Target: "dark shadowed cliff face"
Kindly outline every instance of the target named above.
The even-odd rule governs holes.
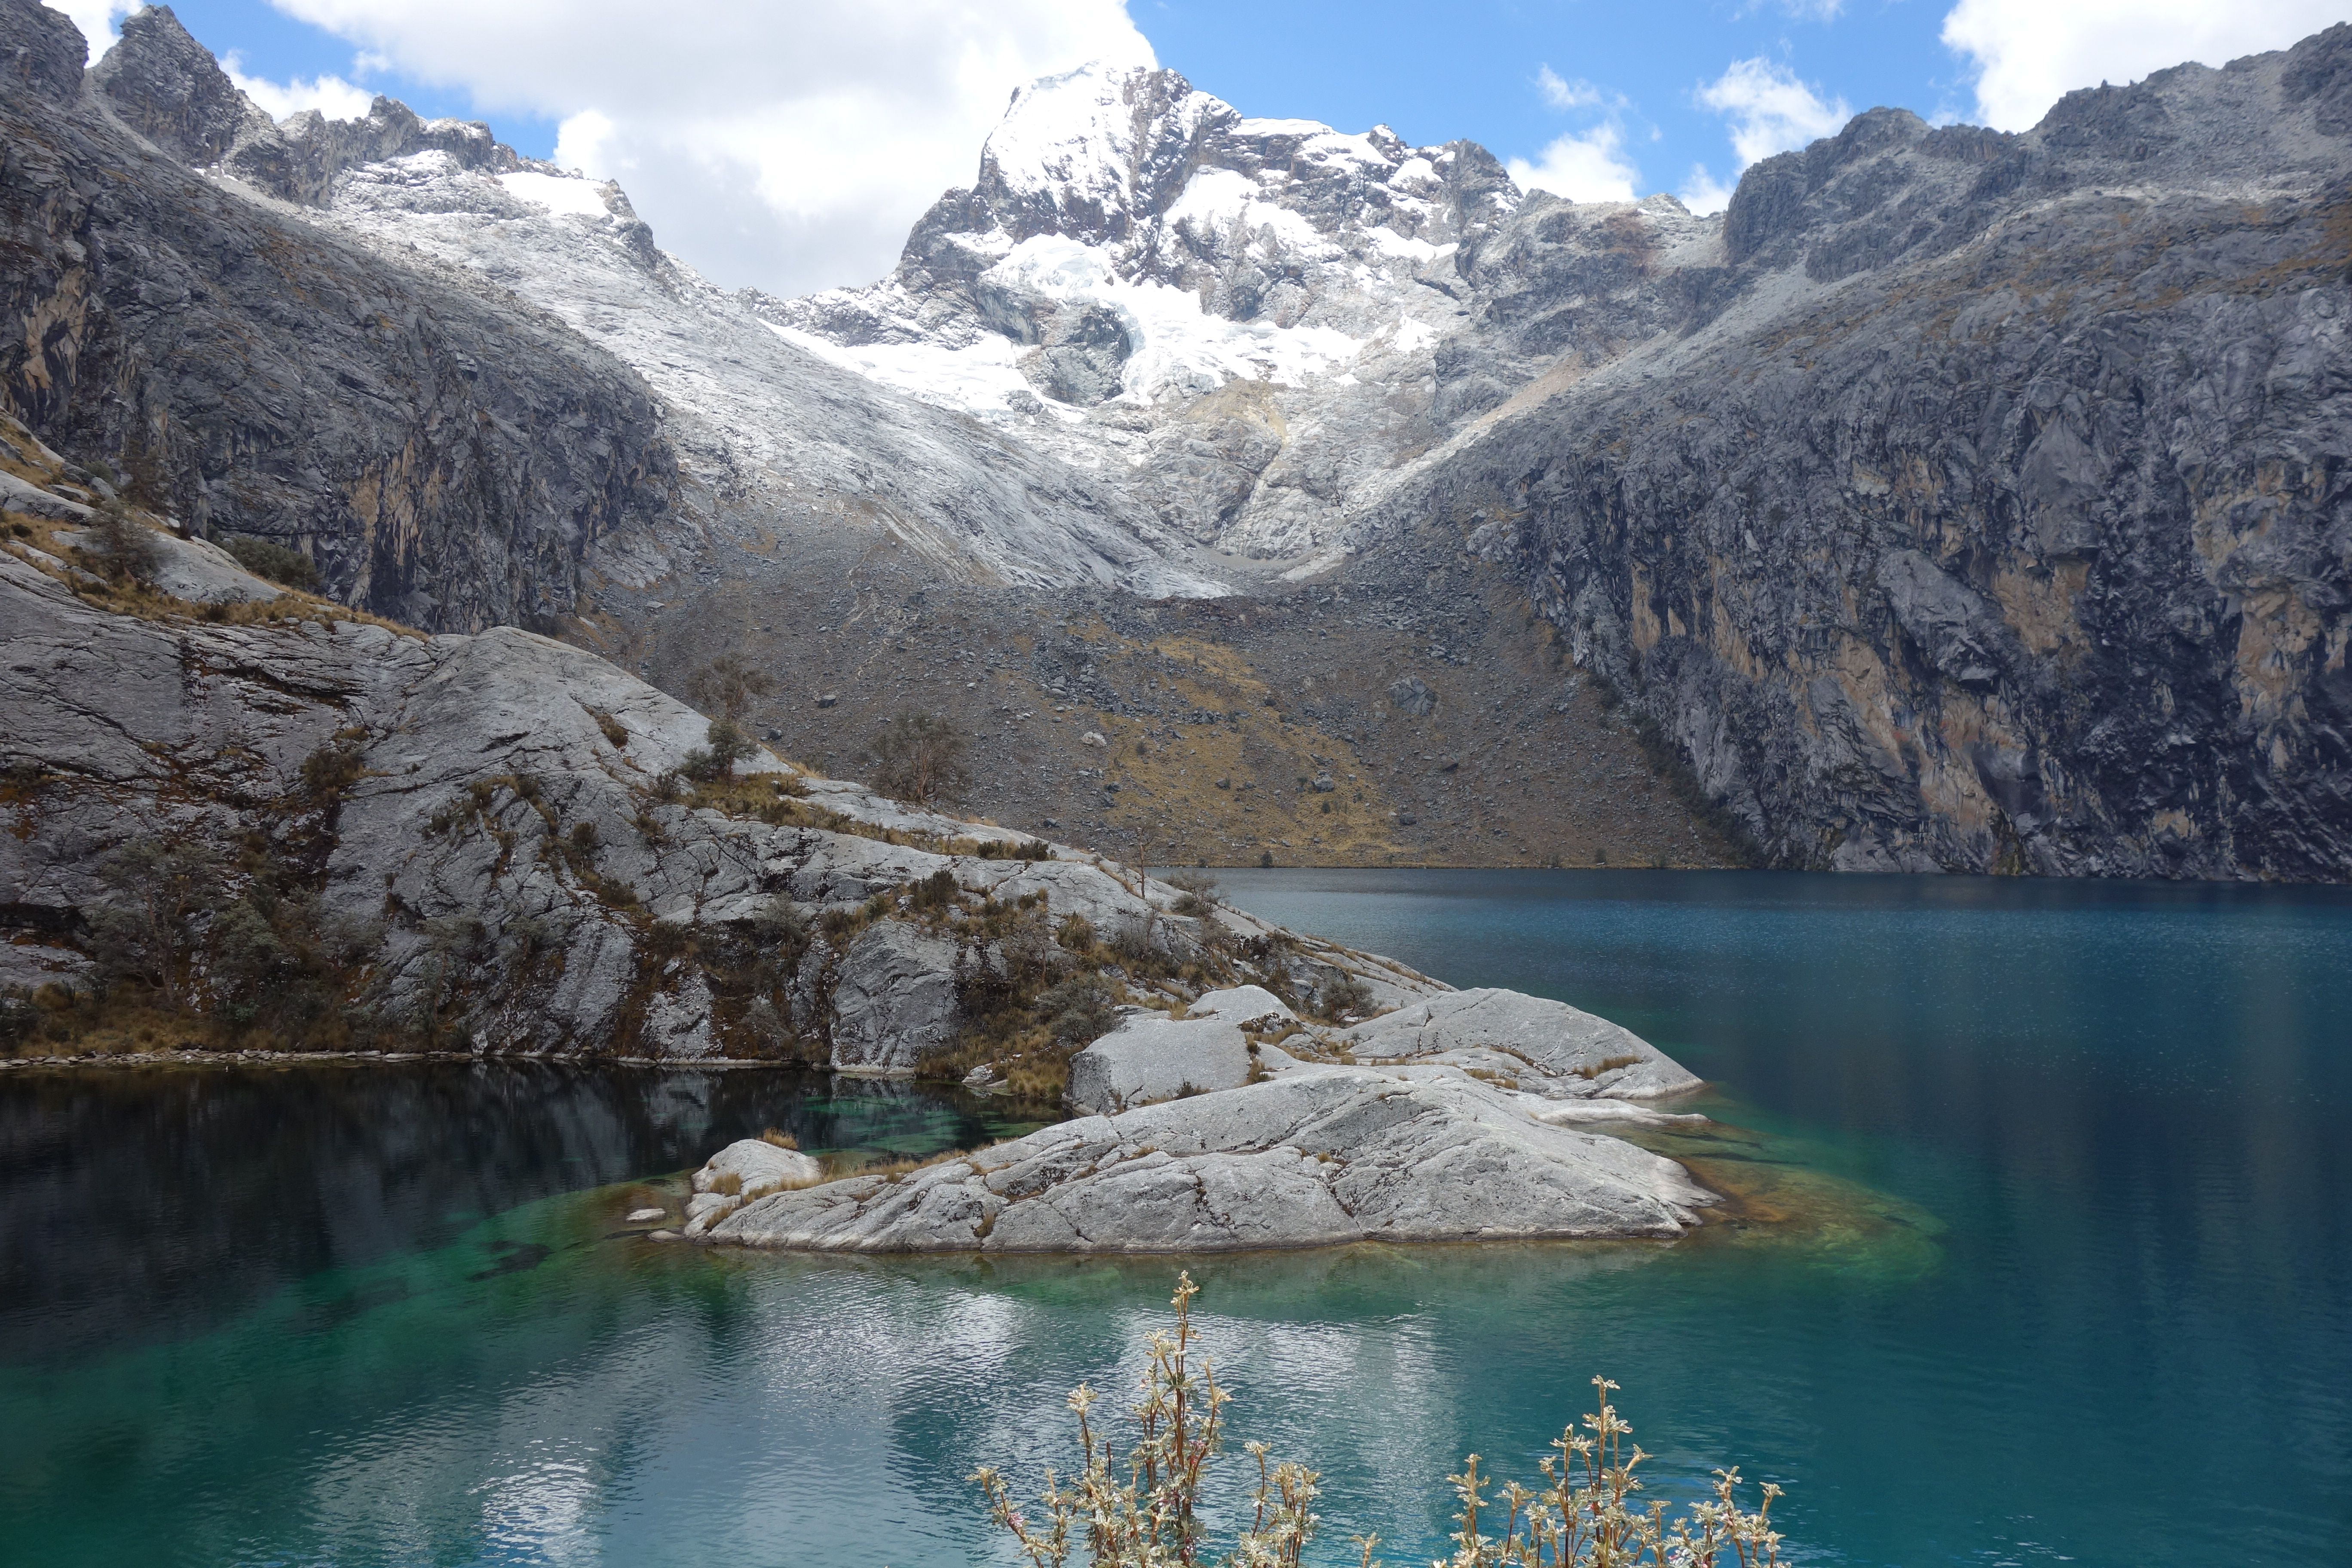
[[[1593,368],[1536,382],[1432,467],[1404,504],[1453,519],[1480,554],[1515,564],[1580,659],[1632,694],[1777,862],[1818,867],[2339,879],[2352,864],[2351,456],[2352,27],[2336,27],[2292,51],[2068,97],[2032,132],[2014,137],[1874,110],[1835,138],[1752,168],[1728,212],[1719,256],[1588,292],[1568,318],[1600,337],[1664,300],[1686,311],[1677,327]],[[1540,292],[1485,337],[1483,369],[1507,383],[1528,374],[1520,321],[1543,321]],[[1544,214],[1532,203],[1486,247],[1542,248],[1521,232]],[[1569,284],[1589,288],[1604,246],[1587,242]]]
[[[264,535],[310,552],[339,598],[425,626],[463,630],[560,614],[574,605],[582,561],[601,538],[653,521],[676,492],[675,466],[644,384],[604,353],[475,282],[377,255],[209,183],[121,128],[131,121],[190,163],[269,141],[211,58],[163,11],[134,17],[117,68],[84,90],[81,39],[61,17],[25,0],[0,0],[0,32],[16,56],[0,76],[0,400],[64,452],[113,466],[142,497],[204,529]]]

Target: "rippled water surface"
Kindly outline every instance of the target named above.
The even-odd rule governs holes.
[[[1664,1490],[1687,1490],[1719,1459],[1780,1481],[1794,1556],[1821,1563],[2288,1564],[2345,1562],[2352,1522],[2352,901],[2340,892],[1666,873],[1248,872],[1225,875],[1234,902],[1468,984],[1516,984],[1618,1016],[1710,1079],[1706,1108],[1736,1131],[1675,1145],[1751,1216],[1674,1245],[1382,1249],[1196,1260],[1208,1341],[1237,1392],[1233,1425],[1325,1472],[1326,1561],[1352,1560],[1345,1536],[1377,1528],[1391,1563],[1425,1562],[1443,1548],[1442,1479],[1468,1448],[1526,1474],[1598,1370],[1614,1376]],[[919,1153],[1021,1131],[1021,1108],[781,1075],[426,1065],[0,1074],[0,1563],[289,1563],[930,1564],[1009,1560],[980,1527],[963,1476],[984,1461],[1029,1476],[1067,1453],[1060,1395],[1080,1378],[1123,1386],[1171,1283],[1171,1263],[827,1261],[659,1248],[619,1234],[618,1216],[724,1140],[780,1124],[810,1147]]]

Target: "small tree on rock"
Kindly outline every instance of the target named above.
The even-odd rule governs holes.
[[[745,730],[730,718],[711,719],[707,731],[707,746],[691,750],[686,759],[684,771],[689,778],[703,782],[731,780],[736,765],[752,756],[760,748]]]
[[[104,973],[145,983],[166,1005],[177,1007],[187,999],[183,976],[200,940],[200,929],[224,900],[226,867],[220,856],[205,845],[143,839],[126,844],[99,866],[99,879],[109,897],[92,918],[93,942]]]
[[[927,806],[956,797],[970,784],[970,775],[962,762],[966,742],[944,716],[926,713],[909,708],[887,721],[867,753],[875,764],[875,786],[892,797]]]
[[[132,517],[128,508],[117,500],[101,502],[90,520],[87,553],[97,558],[107,576],[114,580],[145,582],[152,577],[161,563],[162,549],[154,533]]]

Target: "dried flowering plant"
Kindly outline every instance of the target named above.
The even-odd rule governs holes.
[[[1181,1273],[1173,1297],[1176,1328],[1153,1333],[1134,1418],[1137,1435],[1124,1460],[1092,1421],[1097,1394],[1084,1384],[1067,1400],[1079,1426],[1081,1468],[1066,1484],[1049,1469],[1037,1521],[1020,1511],[999,1471],[982,1467],[971,1479],[983,1489],[992,1520],[1012,1534],[1031,1568],[1064,1568],[1075,1560],[1094,1568],[1191,1568],[1205,1560],[1197,1501],[1208,1462],[1222,1447],[1227,1401],[1205,1356],[1198,1355],[1188,1309],[1199,1288]],[[1454,1553],[1431,1568],[1778,1568],[1780,1536],[1769,1527],[1769,1509],[1782,1489],[1767,1482],[1753,1513],[1738,1506],[1738,1471],[1717,1470],[1712,1497],[1671,1513],[1664,1503],[1635,1504],[1638,1468],[1647,1458],[1607,1397],[1616,1384],[1595,1377],[1595,1409],[1550,1445],[1559,1452],[1539,1461],[1542,1487],[1502,1486],[1500,1534],[1484,1534],[1480,1521],[1495,1512],[1475,1454],[1451,1480],[1458,1500]],[[1295,1462],[1270,1463],[1265,1444],[1243,1445],[1257,1467],[1253,1520],[1223,1560],[1228,1568],[1297,1568],[1320,1519],[1313,1510],[1319,1475]],[[1363,1568],[1373,1568],[1377,1536],[1356,1538]]]

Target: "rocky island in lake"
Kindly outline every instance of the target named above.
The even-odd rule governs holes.
[[[1697,1224],[1715,1197],[1676,1163],[1570,1122],[1671,1120],[1631,1100],[1687,1090],[1698,1080],[1636,1036],[1570,1006],[1509,992],[1441,993],[1347,1029],[1313,1029],[1270,992],[1248,986],[1201,995],[1178,1018],[1138,1009],[1072,1060],[1069,1098],[1086,1115],[995,1147],[958,1155],[911,1171],[824,1180],[806,1158],[747,1140],[723,1151],[697,1175],[687,1235],[755,1247],[845,1251],[1153,1252],[1390,1242],[1675,1236]],[[718,1178],[750,1163],[772,1173],[713,1199]]]

